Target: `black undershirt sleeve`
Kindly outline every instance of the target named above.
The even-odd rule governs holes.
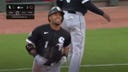
[[[32,41],[35,45],[36,45],[36,44],[39,39],[37,38],[40,38],[39,35],[40,37],[39,32],[40,32],[39,29],[34,29],[31,34],[28,38],[28,40]]]
[[[64,44],[64,47],[67,47],[71,42],[71,38],[70,34],[67,34],[67,37]]]
[[[85,7],[92,12],[98,14],[99,15],[103,15],[105,13],[103,11],[98,8],[90,1],[89,1],[85,3],[84,2],[84,7]]]
[[[62,7],[62,1],[58,0],[56,1],[57,7],[58,5],[61,9]]]

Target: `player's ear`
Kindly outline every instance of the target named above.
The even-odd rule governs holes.
[[[51,16],[49,16],[48,19],[49,22],[51,22]]]

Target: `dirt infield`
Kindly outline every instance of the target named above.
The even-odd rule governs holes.
[[[90,12],[87,13],[85,17],[86,19],[86,24],[87,22],[86,26],[88,26],[85,28],[90,29],[105,28],[113,28],[128,27],[128,6],[124,6],[120,7],[111,7],[101,8],[112,17],[110,18],[112,19],[110,23],[109,23],[103,18],[102,17]],[[32,31],[30,30],[34,30],[32,29],[39,25],[47,23],[47,13],[49,12],[45,11],[42,11],[44,12],[37,12],[35,15],[35,19],[30,20],[26,19],[28,20],[19,19],[21,20],[17,19],[12,20],[10,19],[6,19],[5,13],[1,13],[0,16],[0,34],[21,33],[28,33]]]

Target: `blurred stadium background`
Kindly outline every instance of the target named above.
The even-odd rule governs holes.
[[[81,66],[81,71],[79,72],[128,72],[128,56],[127,58],[128,52],[128,40],[128,25],[127,27],[108,29],[101,29],[87,30],[86,48],[85,52],[86,51],[83,58]],[[28,34],[24,33],[16,34],[0,34],[0,72],[31,72],[32,60],[33,58],[27,54],[27,53],[24,46],[25,46],[25,38],[26,38]],[[6,4],[35,4],[36,6],[35,11],[38,12],[46,11],[54,5],[54,0],[0,0],[0,12],[5,13],[5,10]],[[127,6],[128,4],[128,0],[92,0],[94,3],[95,4],[100,7],[111,7],[122,6]],[[109,11],[108,9],[104,9],[107,11],[111,13],[111,12],[115,12],[113,18],[113,24],[114,22],[118,25],[119,24],[128,23],[125,21],[128,21],[128,14],[119,18],[120,15],[119,15],[117,11],[116,12],[113,10]],[[3,25],[1,24],[10,26],[10,30],[11,28],[13,32],[14,25],[11,25],[11,23],[13,24],[14,22],[19,23],[20,23],[23,21],[21,20],[7,20],[3,19],[0,16],[1,21],[0,26]],[[99,22],[102,20],[95,18],[96,20],[93,19],[93,18],[89,18],[90,22],[94,21],[98,21],[97,24],[98,27],[98,23],[105,23],[103,22]],[[34,23],[33,24],[36,24],[36,21],[40,21],[36,19],[34,20],[29,20],[28,22],[24,20],[25,22],[29,23],[30,21]],[[67,72],[67,66],[63,66],[62,68],[62,72]],[[128,9],[127,7],[126,7],[122,10],[124,11],[128,11],[124,9]],[[17,26],[16,27],[24,25],[23,22],[22,25],[17,24]],[[46,16],[48,15],[43,15],[44,18],[48,17]],[[121,18],[123,22],[119,22],[119,21]],[[8,21],[8,23],[6,24],[4,23],[7,23],[3,21]],[[90,24],[96,25],[94,23],[94,22]],[[29,26],[29,24],[26,24],[26,26]],[[42,17],[37,16],[41,19]],[[1,30],[2,30],[2,26],[0,29]],[[4,29],[4,27],[6,28],[4,25],[3,27]],[[32,27],[30,30],[33,29]],[[90,14],[89,17],[91,17]],[[35,27],[37,25],[33,26]],[[23,30],[22,27],[21,30]]]
[[[38,8],[39,8],[39,5],[41,8],[42,4],[45,9],[46,9],[45,7],[50,7],[53,6],[55,3],[54,0],[0,0],[0,12],[2,12],[5,11],[5,6],[6,6],[6,4],[8,4],[8,3],[20,3],[20,4],[30,3],[30,4],[35,4],[36,6],[38,6]],[[103,6],[124,6],[124,5],[128,5],[128,0],[92,0],[94,2],[94,4],[96,4],[97,6],[103,7]],[[44,6],[46,6],[44,7]],[[37,8],[36,9],[37,9]],[[49,9],[49,8],[48,9]],[[39,9],[38,10],[39,10]]]

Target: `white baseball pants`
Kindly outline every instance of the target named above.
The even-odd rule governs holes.
[[[84,50],[85,38],[85,28],[86,30],[85,22],[85,18],[81,13],[77,12],[76,13],[76,14],[69,13],[68,11],[64,11],[65,15],[64,16],[64,20],[62,26],[62,27],[68,31],[69,33],[70,31],[71,37],[71,46],[70,50],[71,48],[69,55],[69,72],[79,72],[79,70],[83,54]]]

